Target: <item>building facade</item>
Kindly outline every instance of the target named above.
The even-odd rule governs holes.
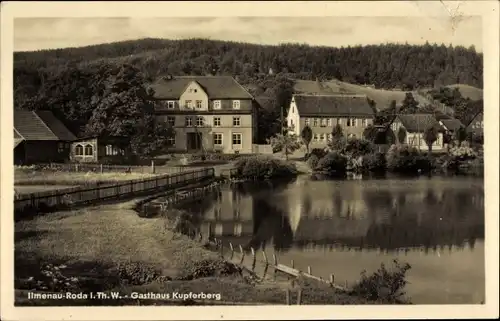
[[[15,109],[14,112],[14,164],[19,165],[24,165],[40,163],[65,162],[69,160],[70,142],[76,138],[65,126],[59,119],[57,119],[51,111],[44,110],[34,111]]]
[[[156,117],[158,121],[165,122],[175,129],[175,136],[169,141],[169,149],[173,151],[188,152],[252,153],[252,147],[257,135],[257,125],[256,120],[257,106],[254,99],[233,77],[223,76],[183,76],[181,77],[167,77],[160,80],[151,86],[155,93]]]
[[[468,125],[466,128],[468,133],[470,133],[475,136],[483,136],[484,134],[484,125],[483,112],[479,112],[478,114],[474,116],[472,120]]]
[[[354,137],[361,138],[366,127],[373,124],[375,113],[368,103],[366,95],[342,95],[338,94],[318,95],[298,94],[293,96],[291,102],[287,117],[287,125],[293,133],[300,136],[301,132],[305,126],[309,126],[312,130],[313,136],[310,147],[315,148],[325,147],[331,138],[332,129],[337,124],[341,126],[346,137]]]
[[[432,148],[433,151],[443,151],[446,147],[443,140],[443,133],[445,130],[432,114],[404,114],[396,116],[391,125],[391,128],[398,140],[398,133],[401,127],[406,131],[406,138],[398,143],[406,144],[419,150],[426,151],[428,150],[428,146],[425,141],[424,134],[427,129],[431,126],[435,126],[438,132],[437,140],[433,143]]]
[[[130,155],[130,152],[125,143],[127,139],[119,137],[103,137],[94,136],[90,137],[76,139],[71,143],[70,152],[70,158],[71,162],[82,163],[93,163],[116,164],[124,163]]]

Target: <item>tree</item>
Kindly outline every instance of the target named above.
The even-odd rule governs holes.
[[[93,111],[86,127],[86,134],[104,136],[116,136],[125,137],[134,154],[139,155],[152,155],[161,151],[166,145],[166,140],[174,134],[173,129],[165,125],[155,121],[154,104],[150,99],[153,92],[146,89],[143,76],[136,68],[130,65],[123,65],[120,69],[117,74],[112,76],[108,82],[103,97]]]
[[[418,110],[418,103],[411,92],[407,92],[401,106],[401,112],[412,114],[416,113]]]
[[[268,138],[268,142],[272,147],[274,151],[282,151],[285,155],[285,157],[288,161],[288,156],[297,150],[301,147],[301,143],[299,138],[295,134],[291,133],[284,134],[277,134],[269,139]]]
[[[301,132],[301,137],[304,144],[305,145],[307,154],[309,154],[309,146],[312,139],[313,134],[311,128],[307,125],[306,125]]]
[[[460,127],[455,133],[455,138],[458,142],[458,146],[461,146],[462,142],[466,140],[467,138],[467,132],[465,127],[464,126],[460,126]]]
[[[438,135],[439,133],[436,127],[437,126],[429,126],[424,132],[424,140],[426,143],[428,147],[429,153],[432,152],[432,146],[437,139],[438,139]]]
[[[363,132],[363,137],[367,140],[374,142],[378,132],[377,128],[376,128],[371,124],[367,126]]]
[[[399,144],[404,144],[406,139],[407,133],[406,129],[402,127],[400,127],[398,131],[397,136]]]
[[[333,127],[332,132],[332,136],[331,141],[328,142],[328,146],[333,150],[338,150],[342,149],[345,144],[345,141],[342,127],[338,124]]]

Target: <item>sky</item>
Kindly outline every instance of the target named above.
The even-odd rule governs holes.
[[[328,17],[298,17],[196,17],[150,18],[14,18],[14,51],[26,51],[81,46],[144,38],[162,38],[169,39],[202,38],[247,42],[259,44],[302,43],[313,45],[340,47],[340,46],[378,44],[390,42],[397,43],[423,44],[427,41],[431,43],[459,45],[468,47],[474,45],[477,51],[482,51],[482,21],[480,16],[462,16],[459,21],[453,20],[448,16],[434,17],[368,17],[357,17],[336,16]]]

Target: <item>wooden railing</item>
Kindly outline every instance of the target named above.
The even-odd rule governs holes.
[[[87,203],[94,203],[106,200],[134,196],[141,194],[180,187],[214,177],[214,168],[203,168],[203,169],[175,174],[160,175],[150,178],[130,180],[113,184],[86,186],[56,190],[47,191],[36,193],[17,195],[14,200],[14,210],[22,210],[28,207],[39,209],[41,212],[40,206],[50,208],[65,205],[79,205]]]

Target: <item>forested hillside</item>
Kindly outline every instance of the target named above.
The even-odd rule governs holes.
[[[195,75],[216,74],[233,75],[261,102],[263,109],[259,120],[261,141],[279,129],[280,108],[288,106],[294,87],[294,79],[311,80],[333,80],[362,85],[367,84],[379,89],[397,88],[408,91],[418,88],[438,87],[455,84],[461,84],[482,88],[483,55],[470,48],[426,44],[422,46],[392,44],[336,48],[289,44],[277,46],[271,46],[200,39],[180,40],[144,39],[102,45],[32,52],[18,52],[14,54],[14,84],[15,106],[21,108],[41,108],[54,110],[78,136],[88,130],[88,121],[92,116],[97,102],[101,101],[109,82],[123,65],[131,65],[143,73],[141,77],[146,83],[164,75]],[[382,109],[387,106],[376,106]]]

